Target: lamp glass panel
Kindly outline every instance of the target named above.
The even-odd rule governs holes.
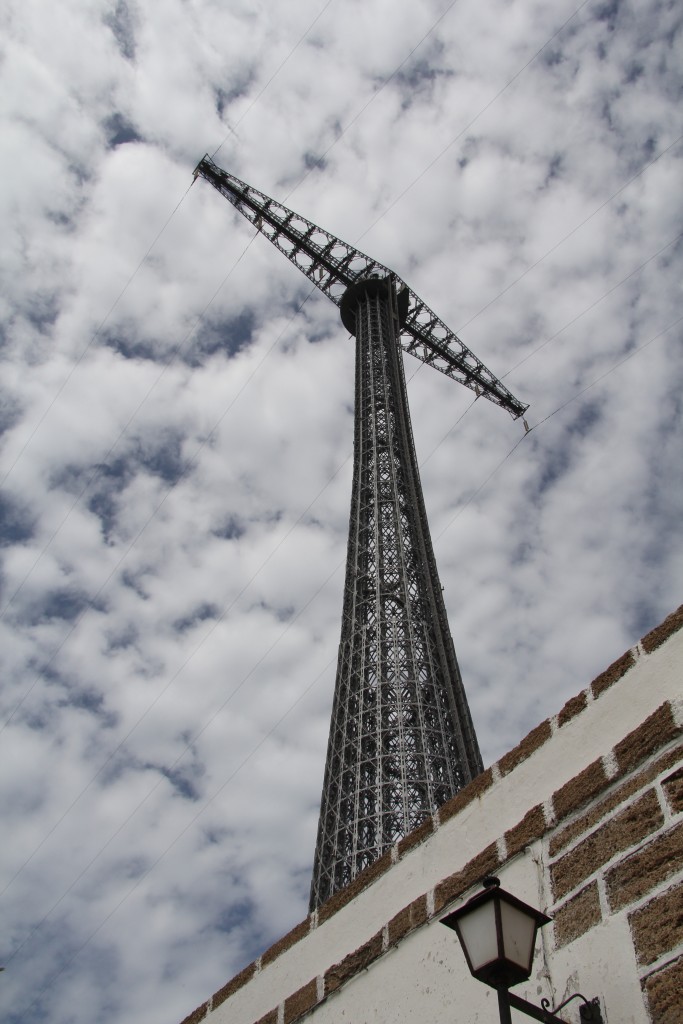
[[[494,960],[500,955],[497,944],[497,936],[495,916],[495,900],[490,900],[459,919],[458,924],[461,941],[465,948],[471,964],[471,969],[475,971]]]
[[[537,926],[535,917],[531,916],[501,900],[501,922],[503,935],[504,953],[505,957],[530,973],[532,964],[535,935]]]

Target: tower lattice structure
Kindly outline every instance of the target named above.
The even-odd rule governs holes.
[[[405,350],[519,417],[527,410],[394,272],[218,167],[206,156],[196,169],[339,307],[343,324],[356,340],[354,466],[341,635],[310,901],[311,910],[323,903],[482,771],[483,766],[449,628],[427,520],[409,414],[402,355]]]

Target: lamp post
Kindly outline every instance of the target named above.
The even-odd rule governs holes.
[[[464,950],[469,969],[473,976],[497,990],[501,1024],[511,1024],[511,1007],[518,1010],[545,1024],[567,1024],[554,1014],[576,998],[584,1000],[580,1010],[582,1024],[604,1024],[597,998],[590,1001],[578,993],[557,1007],[550,1009],[549,1000],[543,999],[539,1007],[509,991],[510,987],[524,982],[530,977],[537,931],[552,919],[502,889],[498,878],[490,876],[483,880],[484,889],[475,895],[462,907],[443,918],[440,922],[456,931]]]

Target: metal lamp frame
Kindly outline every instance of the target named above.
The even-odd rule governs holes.
[[[578,992],[556,1007],[551,1008],[549,1000],[543,999],[540,1007],[509,991],[510,986],[525,982],[530,976],[537,931],[551,921],[550,917],[520,900],[500,887],[500,879],[489,875],[482,882],[485,888],[474,896],[464,905],[441,919],[442,923],[456,932],[462,946],[470,973],[478,980],[497,990],[501,1024],[511,1024],[511,1009],[515,1009],[545,1024],[568,1024],[555,1014],[576,998],[583,1000],[580,1012],[581,1024],[604,1024],[598,998],[589,1000]],[[494,904],[496,934],[497,958],[477,968],[474,967],[461,928],[461,922],[474,911],[491,902]],[[502,924],[501,903],[505,903],[528,916],[534,923],[534,929],[528,971],[506,958]]]

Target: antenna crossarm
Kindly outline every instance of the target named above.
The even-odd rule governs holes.
[[[200,175],[215,188],[274,245],[324,294],[339,306],[346,289],[357,281],[371,276],[392,277],[398,292],[408,291],[408,313],[400,329],[400,344],[405,351],[510,412],[514,418],[522,416],[528,407],[517,400],[465,345],[401,279],[388,268],[219,167],[206,155],[195,169],[195,178]]]
[[[338,306],[348,286],[363,277],[376,272],[384,276],[390,273],[388,269],[328,232],[273,200],[215,165],[209,157],[203,157],[194,174],[202,177],[212,185],[273,244],[320,290]]]
[[[522,417],[528,406],[517,399],[474,354],[453,331],[449,329],[417,295],[410,290],[408,313],[401,330],[400,341],[405,351],[508,411],[515,418]]]

